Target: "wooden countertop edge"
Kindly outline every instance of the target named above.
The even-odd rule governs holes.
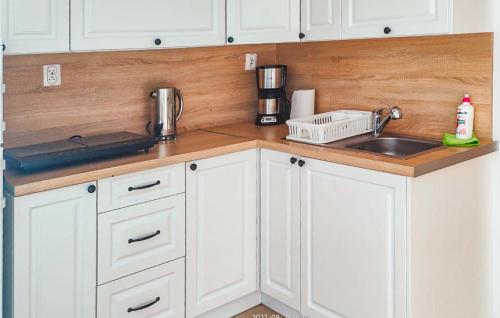
[[[309,145],[283,143],[282,141],[270,140],[258,138],[244,138],[240,136],[241,142],[232,142],[226,145],[217,146],[163,157],[146,159],[142,161],[132,162],[91,170],[39,180],[27,181],[21,184],[12,183],[6,178],[6,190],[15,196],[21,196],[88,182],[93,182],[100,179],[157,168],[167,165],[171,165],[256,148],[260,148],[290,153],[296,155],[360,168],[367,169],[409,177],[416,177],[494,152],[498,150],[498,142],[486,143],[482,146],[459,152],[451,153],[443,153],[428,160],[424,160],[420,163],[410,162],[402,160],[393,162],[389,160],[378,160],[374,157],[367,157],[348,151],[334,150],[326,148],[319,148]]]
[[[256,148],[257,144],[256,140],[248,140],[237,143],[181,154],[135,162],[78,173],[65,176],[61,176],[19,185],[13,185],[8,182],[4,183],[7,191],[17,197],[78,184],[97,181],[97,180],[125,174],[138,172],[149,169],[153,169],[168,165],[172,165],[226,154]]]
[[[471,147],[471,151],[467,151],[455,154],[439,159],[420,164],[414,167],[414,172],[412,177],[417,177],[445,168],[473,159],[496,152],[498,149],[498,141],[494,141],[478,147],[472,148]]]
[[[300,156],[309,158],[319,160],[361,168],[405,176],[410,177],[414,177],[415,170],[413,167],[404,165],[399,163],[394,163],[378,161],[370,158],[365,158],[354,155],[352,151],[344,151],[337,149],[320,148],[316,150],[303,148],[299,146],[294,146],[277,142],[261,140],[259,140],[257,144],[260,148],[284,152],[286,152]]]

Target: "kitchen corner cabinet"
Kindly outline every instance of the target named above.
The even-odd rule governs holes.
[[[341,0],[301,0],[301,25],[302,41],[333,40],[341,38]]]
[[[371,0],[343,0],[342,7],[342,38],[366,38],[390,36],[402,36],[415,35],[438,34],[447,33],[451,32],[452,22],[452,0],[400,0],[396,1],[388,0],[375,1]]]
[[[261,154],[261,255],[261,291],[266,294],[300,312],[300,169],[298,165],[298,157],[278,152],[262,149]]]
[[[253,292],[257,290],[257,180],[256,176],[257,166],[256,159],[257,151],[253,149],[245,151],[188,163],[186,167],[186,317],[190,318],[195,317]]]
[[[305,163],[301,170],[301,186],[302,312],[305,316],[318,318],[347,317],[406,317],[406,178],[399,176],[339,165],[311,159],[304,159]]]
[[[406,234],[407,215],[406,202],[406,178],[399,176],[320,161],[262,149],[261,159],[261,288],[264,293],[309,317],[322,318],[351,317],[388,317],[401,318],[406,317]]]
[[[43,317],[65,317],[84,318],[95,317],[96,303],[96,201],[95,184],[90,183],[19,197],[7,196],[7,203],[4,220],[5,253],[4,258],[4,301],[3,317],[8,318]]]
[[[70,0],[1,0],[1,24],[3,41],[6,45],[6,54],[13,54],[42,53],[49,52],[65,52],[69,51],[69,30]]]
[[[146,3],[141,1],[89,0],[71,0],[71,49],[75,51],[90,50],[123,49],[137,49],[221,45],[225,43],[225,0],[171,0],[167,1],[159,0],[151,0]]]
[[[227,44],[234,44],[274,43],[285,42],[298,42],[300,30],[300,0],[256,0],[252,1],[244,0],[227,0]]]

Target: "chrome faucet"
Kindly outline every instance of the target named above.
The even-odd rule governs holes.
[[[377,137],[381,135],[384,129],[390,120],[395,120],[402,119],[403,115],[402,110],[397,106],[393,106],[395,107],[390,107],[377,109],[372,112],[373,116],[373,126],[374,130],[373,134]],[[382,116],[385,111],[389,111],[388,115],[382,119]]]

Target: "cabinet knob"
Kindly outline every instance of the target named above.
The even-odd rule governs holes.
[[[294,157],[291,157],[290,159],[290,163],[293,165],[294,164],[298,161],[298,159]]]
[[[198,164],[192,164],[191,163],[190,168],[192,171],[196,171],[198,166],[196,165]]]
[[[158,46],[161,45],[162,42],[161,39],[157,38],[157,40],[156,38],[154,42],[155,44],[156,45]]]
[[[232,37],[228,37],[227,41],[229,42],[227,43],[233,43],[234,42],[234,38]]]
[[[6,45],[4,44],[2,44],[2,51],[5,51],[6,49]]]
[[[392,30],[390,27],[385,27],[384,30],[384,34],[388,35],[389,34],[393,31]]]
[[[87,189],[88,192],[92,194],[93,193],[96,191],[96,186],[94,185],[90,185]]]
[[[298,163],[299,166],[302,167],[307,163],[303,160],[299,160]]]
[[[301,32],[300,34],[299,32],[299,39],[304,39],[305,38],[305,34]]]

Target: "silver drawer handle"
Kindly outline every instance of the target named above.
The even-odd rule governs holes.
[[[138,307],[132,308],[128,308],[127,312],[129,313],[137,311],[143,310],[152,306],[160,301],[160,297],[157,297],[156,299],[144,305]]]
[[[160,235],[161,231],[159,230],[154,233],[150,235],[145,236],[140,238],[134,239],[129,239],[128,242],[130,244],[147,240],[151,239],[159,235]]]

